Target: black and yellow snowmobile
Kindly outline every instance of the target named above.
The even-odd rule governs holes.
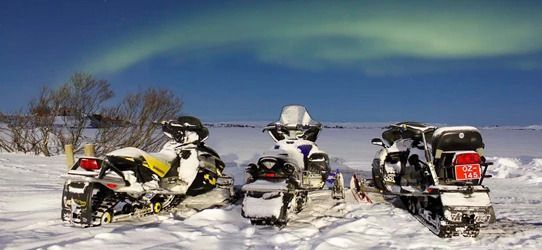
[[[163,133],[172,139],[165,144],[160,152],[150,153],[131,147],[119,149],[109,153],[104,158],[84,157],[79,159],[64,177],[66,179],[63,192],[61,217],[63,221],[86,227],[95,226],[128,218],[141,217],[174,208],[191,200],[196,200],[197,208],[206,208],[206,205],[215,206],[227,203],[233,195],[233,179],[223,174],[224,164],[216,152],[204,144],[209,134],[199,119],[189,116],[182,116],[175,120],[161,122]],[[204,200],[209,204],[201,204],[202,199],[194,199],[200,196],[206,196]]]

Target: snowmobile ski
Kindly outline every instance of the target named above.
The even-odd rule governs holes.
[[[373,203],[372,201],[366,193],[368,188],[368,187],[365,182],[365,181],[359,179],[355,173],[351,178],[350,185],[350,189],[356,201],[360,203],[366,202],[367,203]]]

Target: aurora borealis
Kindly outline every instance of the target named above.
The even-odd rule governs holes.
[[[322,108],[322,120],[351,120],[355,121],[417,119],[444,122],[468,122],[468,118],[457,115],[444,115],[421,104],[425,103],[449,111],[466,112],[478,124],[509,123],[542,123],[542,112],[528,108],[542,104],[535,92],[541,92],[542,56],[542,5],[535,1],[259,1],[210,2],[166,1],[112,1],[99,2],[51,3],[44,7],[54,16],[71,9],[69,24],[48,21],[47,15],[30,16],[23,8],[42,7],[38,2],[6,3],[0,25],[1,50],[7,51],[8,59],[0,58],[3,74],[0,90],[10,93],[12,84],[27,84],[38,86],[45,82],[66,79],[66,75],[76,71],[85,71],[110,80],[118,88],[130,85],[129,89],[151,86],[162,86],[178,89],[185,100],[187,111],[208,119],[267,119],[283,103],[302,102],[315,109]],[[7,72],[12,67],[32,67],[22,59],[15,59],[24,49],[28,46],[45,58],[55,57],[62,60],[54,61],[48,76],[18,77],[15,72],[25,72],[21,69]],[[22,27],[37,23],[48,32],[23,36],[25,30],[9,28],[16,18]],[[291,89],[269,102],[259,102],[258,95],[269,99],[269,93],[275,91],[272,86]],[[11,37],[30,37],[36,40],[19,45]],[[50,36],[45,40],[62,46],[41,46],[39,36]],[[350,107],[339,112],[329,106]],[[464,88],[470,89],[466,95],[456,95]],[[81,29],[91,30],[91,34],[81,35]],[[412,103],[407,100],[418,99],[422,103]],[[236,90],[234,99],[228,90]],[[370,113],[370,109],[379,110],[378,114]],[[375,96],[386,96],[386,102]],[[441,98],[434,98],[433,94],[442,94]],[[195,104],[204,98],[207,102]],[[85,18],[97,18],[88,22]]]
[[[102,72],[116,72],[144,60],[167,53],[175,53],[182,56],[183,51],[223,47],[232,54],[237,50],[244,50],[263,62],[280,64],[295,67],[320,69],[335,65],[359,68],[370,73],[372,61],[377,64],[399,58],[426,60],[481,60],[499,57],[510,57],[507,63],[499,66],[512,68],[535,67],[540,66],[529,58],[522,58],[524,54],[536,53],[542,50],[542,17],[537,9],[528,5],[502,4],[496,2],[476,3],[468,1],[450,3],[441,1],[431,2],[365,2],[359,1],[330,3],[326,2],[293,2],[258,4],[247,6],[227,6],[219,10],[207,11],[193,16],[174,19],[152,30],[132,35],[98,55],[88,66],[91,71]],[[380,73],[387,73],[381,68]]]

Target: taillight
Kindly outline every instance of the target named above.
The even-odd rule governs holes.
[[[276,173],[274,172],[269,172],[267,173],[266,174],[265,172],[264,177],[272,177],[270,178],[275,177],[276,177]]]
[[[91,171],[100,169],[100,167],[99,163],[97,159],[81,159],[79,162],[79,166],[86,170],[87,170]]]
[[[113,183],[107,183],[106,186],[110,189],[114,189],[112,190],[117,189],[118,185]]]
[[[457,154],[455,160],[454,165],[458,165],[475,164],[480,164],[481,160],[479,155],[476,153],[460,153],[462,154]]]

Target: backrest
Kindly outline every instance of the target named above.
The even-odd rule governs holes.
[[[455,151],[472,150],[478,152],[482,157],[484,146],[481,135],[478,129],[474,127],[466,126],[458,126],[454,127],[442,127],[436,130],[433,135],[431,144],[432,146],[433,155],[435,159],[440,159],[443,152],[448,151]]]

